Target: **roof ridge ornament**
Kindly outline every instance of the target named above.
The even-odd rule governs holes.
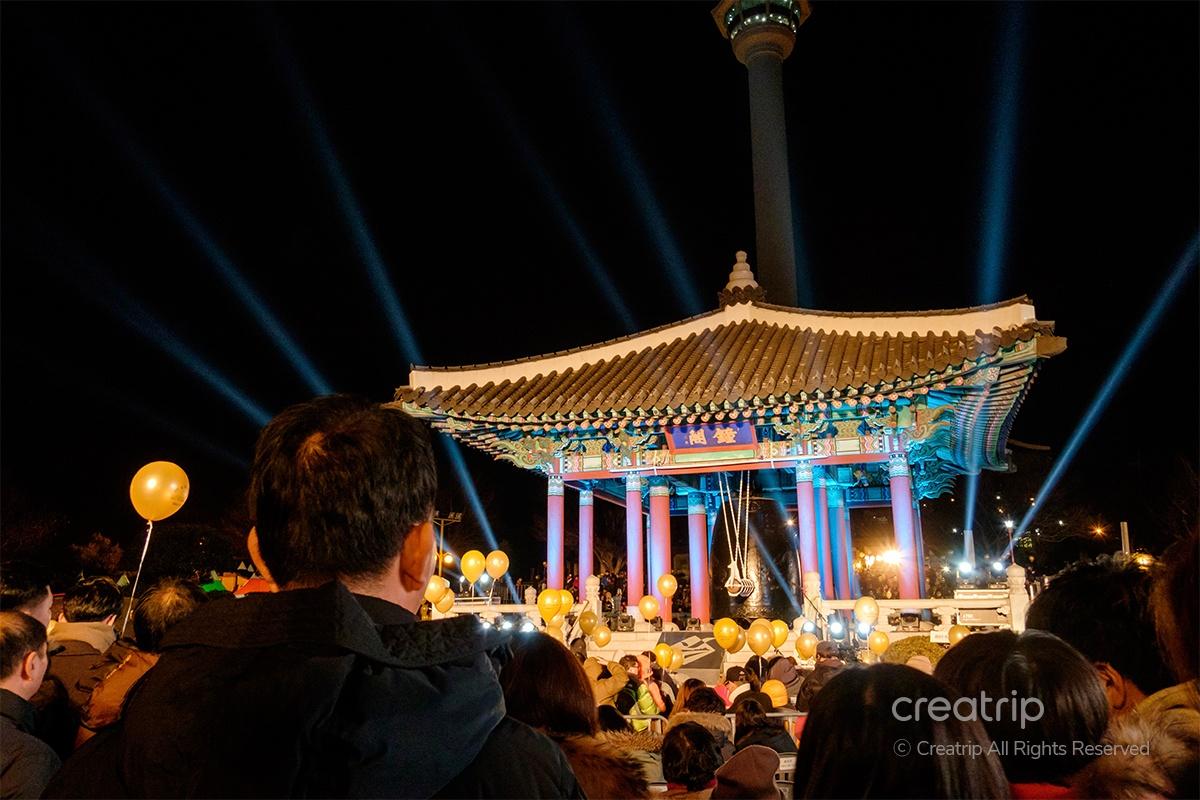
[[[727,284],[719,295],[720,307],[725,307],[742,303],[757,301],[762,301],[765,297],[765,292],[756,281],[754,274],[747,261],[748,253],[740,250],[735,253],[736,262],[733,266]]]

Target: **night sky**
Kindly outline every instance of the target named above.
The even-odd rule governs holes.
[[[128,544],[141,534],[126,493],[135,469],[151,459],[175,460],[190,473],[193,494],[175,524],[210,524],[238,508],[261,412],[270,415],[326,386],[387,401],[413,364],[471,364],[580,346],[712,309],[739,248],[755,263],[746,78],[703,3],[570,3],[132,4],[5,3],[2,7],[2,463],[7,525],[23,513],[59,512],[71,522],[56,544],[99,530]],[[1042,3],[1025,6],[1019,52],[1000,59],[1012,7],[990,3],[816,3],[784,71],[798,253],[806,306],[835,310],[908,310],[976,305],[1001,64],[1017,63],[1012,189],[1003,230],[1002,298],[1028,294],[1070,347],[1044,366],[1011,435],[1060,452],[1192,237],[1198,225],[1197,4]],[[1197,281],[1193,270],[1075,460],[1063,485],[1107,524],[1129,519],[1136,543],[1162,547],[1175,505],[1194,510],[1198,431]],[[544,479],[470,453],[467,460],[497,530],[520,559],[538,557],[527,533],[544,513]],[[393,284],[416,346],[400,340],[371,270]],[[453,472],[445,469],[440,507],[466,508]],[[291,356],[265,330],[267,313],[295,346]],[[594,270],[604,273],[628,310],[615,307]]]

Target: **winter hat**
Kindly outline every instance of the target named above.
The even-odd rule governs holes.
[[[780,764],[778,753],[771,748],[759,745],[749,745],[740,750],[715,772],[717,783],[710,797],[714,800],[725,798],[729,800],[779,800],[781,795],[773,780]]]

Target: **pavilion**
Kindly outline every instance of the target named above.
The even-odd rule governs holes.
[[[849,599],[855,595],[849,508],[889,505],[898,549],[901,598],[914,600],[924,595],[920,500],[950,492],[958,475],[1010,468],[1006,442],[1016,414],[1043,361],[1067,347],[1050,322],[1039,321],[1028,297],[964,309],[882,313],[816,311],[768,303],[741,251],[715,310],[647,331],[570,350],[501,362],[453,367],[414,366],[392,403],[467,445],[547,477],[547,585],[561,588],[564,580],[564,488],[578,489],[578,575],[593,575],[593,503],[596,496],[626,507],[628,604],[649,593],[667,607],[654,582],[671,568],[670,515],[688,516],[691,614],[707,624],[710,614],[710,536],[721,504],[714,477],[721,473],[771,470],[780,483],[794,488],[795,549],[799,573],[820,581],[822,596]],[[647,505],[649,526],[648,546],[642,522]]]

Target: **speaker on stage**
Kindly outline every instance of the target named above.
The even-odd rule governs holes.
[[[687,631],[701,631],[701,623],[699,619],[695,617],[689,617],[687,621],[686,628]]]
[[[651,623],[654,629],[661,632],[663,628],[663,621],[661,616],[659,616],[654,618]]]
[[[621,613],[616,618],[613,630],[619,632],[632,632],[634,629],[634,621],[631,615],[625,613]]]

